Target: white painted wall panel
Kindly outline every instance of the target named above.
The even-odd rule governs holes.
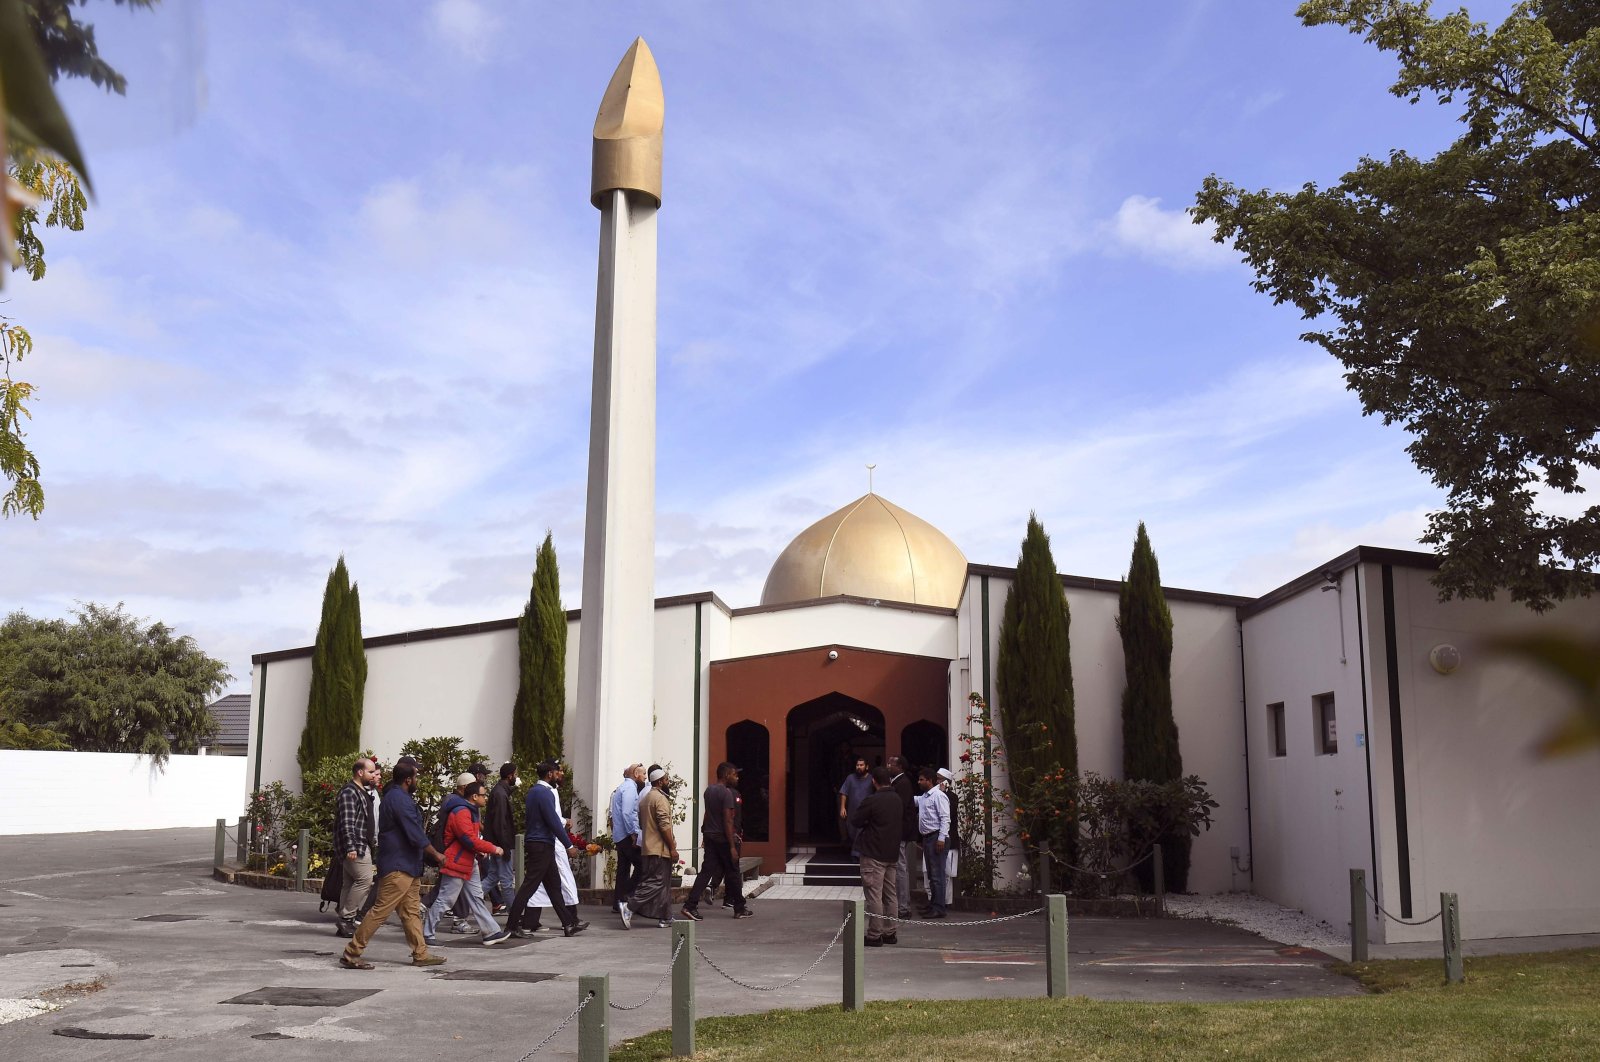
[[[155,768],[149,759],[134,754],[0,750],[0,775],[6,779],[7,797],[0,805],[0,835],[158,829],[212,826],[217,818],[236,821],[245,805],[247,759],[235,756],[170,756],[163,770]]]
[[[835,644],[949,659],[956,655],[956,628],[949,615],[837,601],[829,604],[735,616],[729,657],[746,657],[822,645]]]

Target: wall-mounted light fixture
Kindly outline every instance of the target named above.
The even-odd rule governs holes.
[[[1458,669],[1462,662],[1461,653],[1456,646],[1447,643],[1434,646],[1429,654],[1429,663],[1436,672],[1442,675],[1448,675]]]

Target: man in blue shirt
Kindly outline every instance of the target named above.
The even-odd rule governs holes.
[[[638,798],[645,785],[643,764],[632,764],[623,773],[623,781],[612,793],[609,808],[609,826],[616,850],[616,875],[612,910],[619,913],[621,904],[632,891],[633,884],[642,868],[642,850],[639,843]]]
[[[429,953],[422,929],[420,894],[423,854],[442,862],[442,856],[430,843],[412,795],[417,787],[417,768],[403,761],[395,766],[390,787],[383,798],[380,811],[376,873],[378,882],[376,900],[340,957],[339,964],[346,969],[371,970],[374,966],[360,958],[374,934],[393,912],[398,910],[406,940],[411,947],[413,967],[439,966],[447,960]]]
[[[566,826],[559,814],[556,786],[561,781],[561,768],[555,760],[545,760],[536,767],[539,781],[529,789],[526,799],[525,868],[524,881],[512,903],[505,929],[515,938],[526,938],[533,932],[520,927],[530,900],[541,883],[563,927],[564,934],[570,938],[588,927],[588,923],[578,920],[575,910],[563,902],[559,870],[555,861],[554,847],[558,842],[565,848],[569,842]]]

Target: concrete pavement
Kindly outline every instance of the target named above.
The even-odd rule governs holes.
[[[484,949],[475,937],[440,933],[438,952],[450,961],[433,970],[413,969],[397,922],[380,930],[366,956],[378,969],[361,973],[336,967],[341,942],[314,896],[223,885],[210,880],[210,829],[0,838],[0,1000],[58,992],[61,1009],[0,1026],[0,1057],[61,1059],[295,1059],[324,1055],[331,1042],[346,1061],[392,1059],[398,1048],[432,1057],[461,1053],[518,1059],[576,1005],[578,974],[610,973],[612,1001],[627,1005],[642,999],[668,969],[670,933],[640,920],[627,932],[610,912],[584,908],[591,930],[568,940],[556,932]],[[1096,999],[1214,1001],[1360,994],[1355,983],[1333,974],[1323,954],[1285,948],[1234,928],[1187,920],[1075,919],[1070,926],[1070,992]],[[964,914],[938,926],[903,926],[899,945],[866,952],[868,999],[1043,996],[1044,920],[1037,916],[978,927]],[[697,926],[698,946],[725,971],[751,984],[772,985],[801,973],[822,953],[843,919],[835,901],[757,901],[757,917],[736,922],[718,909]],[[754,992],[725,980],[704,961],[696,963],[698,1013],[705,1017],[839,1002],[842,958],[837,948],[800,984],[774,992]],[[611,1012],[612,1042],[670,1024],[669,995],[665,989],[642,1010]],[[538,1058],[575,1058],[576,1024],[565,1029]]]

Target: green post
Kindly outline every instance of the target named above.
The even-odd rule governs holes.
[[[609,999],[609,975],[582,975],[579,979],[579,1001],[589,1000],[579,1016],[578,1062],[609,1062],[609,1040],[608,1021]]]
[[[1366,915],[1365,884],[1365,870],[1360,868],[1350,868],[1349,873],[1352,953],[1351,962],[1364,962],[1369,960],[1368,931],[1368,920]]]
[[[214,865],[219,868],[223,865],[226,845],[226,823],[224,819],[218,818],[215,825],[214,854]]]
[[[1041,843],[1039,847],[1040,885],[1040,896],[1049,896],[1052,892],[1053,870],[1050,849],[1047,841]]]
[[[1048,913],[1047,958],[1047,995],[1053,999],[1066,998],[1068,989],[1067,946],[1068,936],[1066,896],[1059,894],[1047,896]]]
[[[672,968],[671,985],[672,1054],[676,1057],[686,1057],[694,1054],[696,1013],[694,972],[695,966],[695,922],[685,919],[673,920],[670,945],[677,959]]]
[[[298,832],[297,846],[295,856],[294,891],[299,892],[304,890],[310,853],[310,830],[303,829]]]
[[[525,834],[518,834],[515,839],[514,846],[514,882],[516,889],[520,890],[523,883],[525,872]]]
[[[1164,850],[1160,844],[1154,844],[1152,855],[1152,866],[1153,882],[1157,911],[1164,913],[1165,888],[1164,867]]]
[[[236,847],[237,862],[241,868],[246,867],[249,844],[249,821],[247,817],[241,816],[237,824]]]
[[[1456,985],[1464,980],[1464,967],[1461,948],[1461,932],[1458,896],[1454,893],[1440,893],[1441,916],[1446,982]]]
[[[858,1012],[864,1009],[864,947],[865,913],[864,900],[859,898],[844,902],[844,913],[848,923],[844,935],[842,1007],[844,1011]]]

